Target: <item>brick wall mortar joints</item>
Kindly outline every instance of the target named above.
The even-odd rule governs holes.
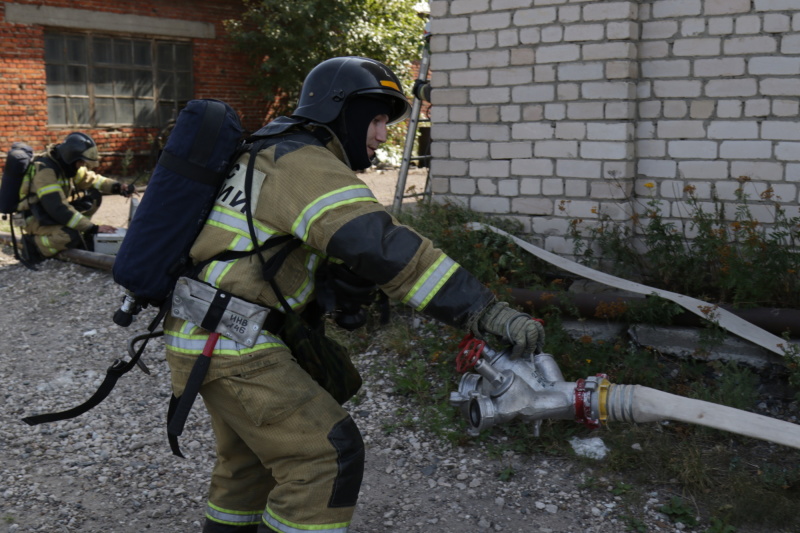
[[[128,147],[132,148],[142,165],[142,169],[149,169],[151,143],[147,140],[159,132],[159,127],[144,128],[122,127],[116,128],[94,127],[56,127],[48,125],[45,85],[43,26],[35,24],[9,24],[0,15],[0,45],[3,51],[0,61],[0,95],[8,104],[0,113],[4,119],[0,127],[0,165],[4,164],[6,151],[12,142],[20,140],[28,142],[38,151],[48,144],[59,141],[70,131],[80,129],[92,135],[97,140],[102,156],[100,171],[108,173],[118,173],[121,169],[119,162]],[[195,98],[214,97],[228,101],[240,112],[244,126],[252,130],[263,124],[266,103],[239,96],[248,92],[245,82],[245,58],[232,55],[226,47],[223,53],[219,48],[227,46],[221,20],[233,17],[230,7],[219,8],[218,4],[205,0],[193,3],[191,15],[187,19],[186,2],[167,4],[153,0],[144,0],[130,5],[62,0],[47,0],[44,4],[50,7],[81,8],[113,13],[149,16],[157,12],[159,17],[214,22],[217,36],[213,39],[193,39],[195,70]],[[220,64],[228,71],[225,75],[218,72]],[[218,60],[222,53],[226,57],[223,63]],[[18,3],[34,3],[27,0],[22,0]]]
[[[696,21],[699,17],[688,14],[670,18],[659,12],[660,18],[653,18],[653,4],[636,1],[614,3],[631,6],[631,13],[640,8],[634,26],[639,30],[628,40],[640,51],[633,58],[627,57],[629,76],[624,81],[638,88],[636,95],[607,103],[603,113],[585,117],[577,113],[589,113],[592,103],[583,91],[595,85],[599,90],[601,86],[592,80],[584,55],[571,62],[543,63],[530,61],[535,80],[527,85],[539,87],[538,97],[533,88],[517,89],[515,101],[513,87],[506,90],[491,81],[492,69],[503,69],[502,65],[490,67],[486,84],[475,88],[450,86],[451,93],[462,92],[467,96],[460,105],[448,105],[448,111],[457,114],[456,108],[472,105],[494,106],[517,119],[516,124],[531,122],[528,135],[535,134],[535,124],[552,122],[562,125],[586,125],[607,122],[628,124],[635,132],[625,140],[612,140],[631,146],[623,162],[643,161],[645,171],[653,151],[662,151],[654,160],[672,164],[671,179],[686,182],[709,180],[703,175],[724,170],[725,174],[713,179],[724,181],[737,171],[755,170],[758,164],[775,159],[779,145],[781,159],[770,167],[762,164],[759,179],[788,185],[784,190],[796,207],[798,200],[798,184],[800,180],[800,161],[793,160],[792,151],[800,146],[800,135],[788,130],[800,130],[797,120],[799,103],[796,76],[784,75],[769,70],[782,62],[764,56],[769,42],[778,42],[777,48],[796,45],[800,49],[800,9],[783,19],[784,11],[769,11],[754,13],[739,0],[721,1],[706,0],[707,9],[725,10],[764,21],[769,19],[775,36],[781,27],[783,36],[752,41],[744,34],[745,43],[762,45],[762,52],[745,54],[740,49],[738,40],[742,35],[714,36],[710,22],[735,16],[728,13],[712,14],[703,19],[703,32],[697,33]],[[573,54],[575,42],[566,42],[561,38],[571,23],[585,25],[590,21],[580,18],[563,21],[555,20],[551,27],[561,29],[551,32],[548,43],[543,42],[541,28],[536,36],[529,31],[527,43],[506,46],[512,51],[528,46],[537,54],[541,48],[563,46],[556,51]],[[713,84],[714,77],[695,74],[695,69],[712,67],[725,68],[723,61],[742,58],[748,73],[758,79],[753,91],[747,81],[737,84],[737,78]],[[671,21],[676,23],[675,35],[665,55],[653,57],[652,43],[660,43],[664,38],[648,38],[642,34],[646,25],[655,21]],[[534,155],[529,164],[541,166],[542,160],[549,161],[553,169],[550,177],[567,183],[568,179],[600,182],[595,178],[559,176],[556,166],[564,159]],[[643,76],[646,68],[665,68],[667,64],[655,65],[655,60],[670,61],[685,72],[663,77],[661,70],[654,76]],[[499,174],[490,179],[544,180],[545,176],[527,176],[520,171],[522,163],[512,164],[507,178]],[[624,177],[627,182],[634,184],[668,177],[652,176],[637,169]],[[670,122],[679,119],[686,122],[688,140],[669,135]],[[534,5],[534,9],[552,9],[556,17],[560,8],[585,7],[588,3],[570,3],[548,2],[548,6]],[[747,133],[725,137],[723,119]],[[545,145],[554,139],[534,137],[527,137],[531,145]],[[789,61],[781,63],[791,67],[793,58],[800,66],[800,50],[789,54]],[[650,121],[667,136],[655,135],[646,129]],[[554,98],[547,100],[539,86],[552,87]],[[615,58],[601,56],[595,62],[607,67]],[[723,92],[752,91],[752,95],[727,95]],[[519,142],[525,140],[512,135],[503,142]],[[576,79],[566,81],[558,76],[569,73]],[[693,134],[692,122],[699,123],[699,134]],[[698,78],[702,84],[699,94],[695,94]],[[581,137],[578,146],[586,146],[587,138]],[[682,90],[691,93],[672,95],[673,90]],[[603,168],[616,161],[601,160]],[[594,42],[581,44],[581,53]],[[469,58],[472,51],[462,50],[461,55]],[[477,181],[488,176],[467,175]],[[568,161],[584,161],[579,154]],[[686,178],[693,172],[697,172],[697,179]],[[751,69],[761,69],[767,73],[752,73]],[[649,108],[658,104],[657,115]],[[600,48],[592,52],[600,55],[604,50]],[[750,123],[758,124],[754,134]],[[622,167],[607,166],[617,172]],[[451,73],[440,78],[447,82]],[[617,60],[615,72],[621,72]],[[679,44],[677,51],[673,46],[676,40]],[[526,30],[518,27],[517,34]],[[477,96],[481,101],[469,100]],[[577,116],[568,116],[571,110]],[[559,216],[554,210],[550,216]],[[713,107],[710,116],[707,109]]]

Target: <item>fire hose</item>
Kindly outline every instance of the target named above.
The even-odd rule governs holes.
[[[450,403],[459,408],[469,425],[468,432],[472,437],[495,425],[518,419],[534,423],[534,434],[538,436],[542,422],[547,419],[574,420],[591,428],[597,428],[612,422],[646,423],[666,420],[695,424],[800,449],[800,425],[705,401],[683,397],[643,386],[611,383],[604,373],[571,382],[566,382],[552,354],[540,353],[512,359],[510,348],[497,352],[491,349],[485,342],[468,335],[461,343],[456,361],[457,371],[464,372],[457,392],[451,392]]]

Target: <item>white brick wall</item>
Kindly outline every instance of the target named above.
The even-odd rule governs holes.
[[[570,219],[596,220],[602,214],[624,223],[645,201],[654,198],[679,226],[686,212],[684,187],[692,186],[699,199],[710,202],[713,189],[724,200],[733,200],[740,175],[752,179],[754,205],[768,185],[790,213],[800,213],[800,0],[431,0],[433,112],[431,186],[438,199],[453,198],[477,211],[510,216],[521,221],[539,243],[562,254],[572,252],[567,235]],[[768,210],[753,209],[768,218]]]

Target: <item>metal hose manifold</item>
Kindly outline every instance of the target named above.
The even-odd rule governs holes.
[[[476,435],[481,431],[500,423],[504,423],[516,418],[534,422],[537,436],[543,419],[575,419],[575,397],[576,383],[565,382],[560,370],[551,355],[542,353],[534,356],[515,359],[510,359],[510,350],[496,352],[477,339],[470,339],[470,345],[466,347],[474,360],[468,365],[476,373],[464,373],[458,391],[451,393],[450,401],[452,405],[459,407],[463,415],[469,422],[469,434]]]
[[[704,401],[682,397],[639,385],[615,385],[602,374],[571,382],[565,381],[553,357],[546,353],[511,360],[509,349],[499,352],[492,351],[482,340],[466,339],[460,348],[464,348],[457,359],[457,367],[460,371],[475,370],[464,374],[457,392],[451,393],[450,403],[458,407],[469,424],[468,433],[474,436],[491,427],[517,418],[534,423],[536,436],[544,419],[573,419],[590,427],[595,427],[612,422],[626,422],[641,423],[669,420],[701,425],[800,449],[800,425]]]

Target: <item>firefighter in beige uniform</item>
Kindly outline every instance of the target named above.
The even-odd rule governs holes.
[[[375,149],[386,140],[386,125],[405,119],[410,108],[395,75],[384,65],[371,59],[350,57],[329,59],[313,69],[305,80],[298,106],[292,117],[280,117],[257,133],[273,134],[254,162],[251,212],[259,244],[287,234],[302,240],[302,245],[287,256],[275,279],[287,302],[298,311],[315,307],[315,272],[328,257],[342,261],[353,273],[379,286],[385,293],[445,323],[508,337],[521,349],[543,342],[542,325],[494,300],[492,293],[427,239],[399,223],[385,211],[354,171],[368,168]],[[363,472],[364,448],[360,432],[346,411],[301,368],[279,336],[265,329],[252,349],[220,336],[200,393],[210,415],[217,442],[217,461],[212,473],[204,532],[346,532],[356,504]],[[261,275],[261,262],[253,255],[228,261],[212,260],[222,252],[254,249],[242,204],[245,170],[250,156],[244,155],[222,188],[210,216],[190,253],[196,262],[208,261],[197,278],[251,302],[280,309],[275,293]],[[194,362],[204,347],[210,333],[189,322],[169,316],[165,325],[167,352],[176,397],[182,392]]]
[[[113,233],[115,228],[108,225],[95,225],[90,218],[99,208],[104,194],[119,194],[130,197],[134,190],[133,185],[126,185],[96,173],[89,169],[97,166],[99,157],[95,141],[88,135],[80,131],[68,134],[64,141],[48,148],[47,152],[34,160],[32,174],[23,181],[21,202],[18,208],[26,217],[25,234],[23,238],[23,257],[33,264],[69,248],[90,249],[93,242],[91,235],[98,233]]]

